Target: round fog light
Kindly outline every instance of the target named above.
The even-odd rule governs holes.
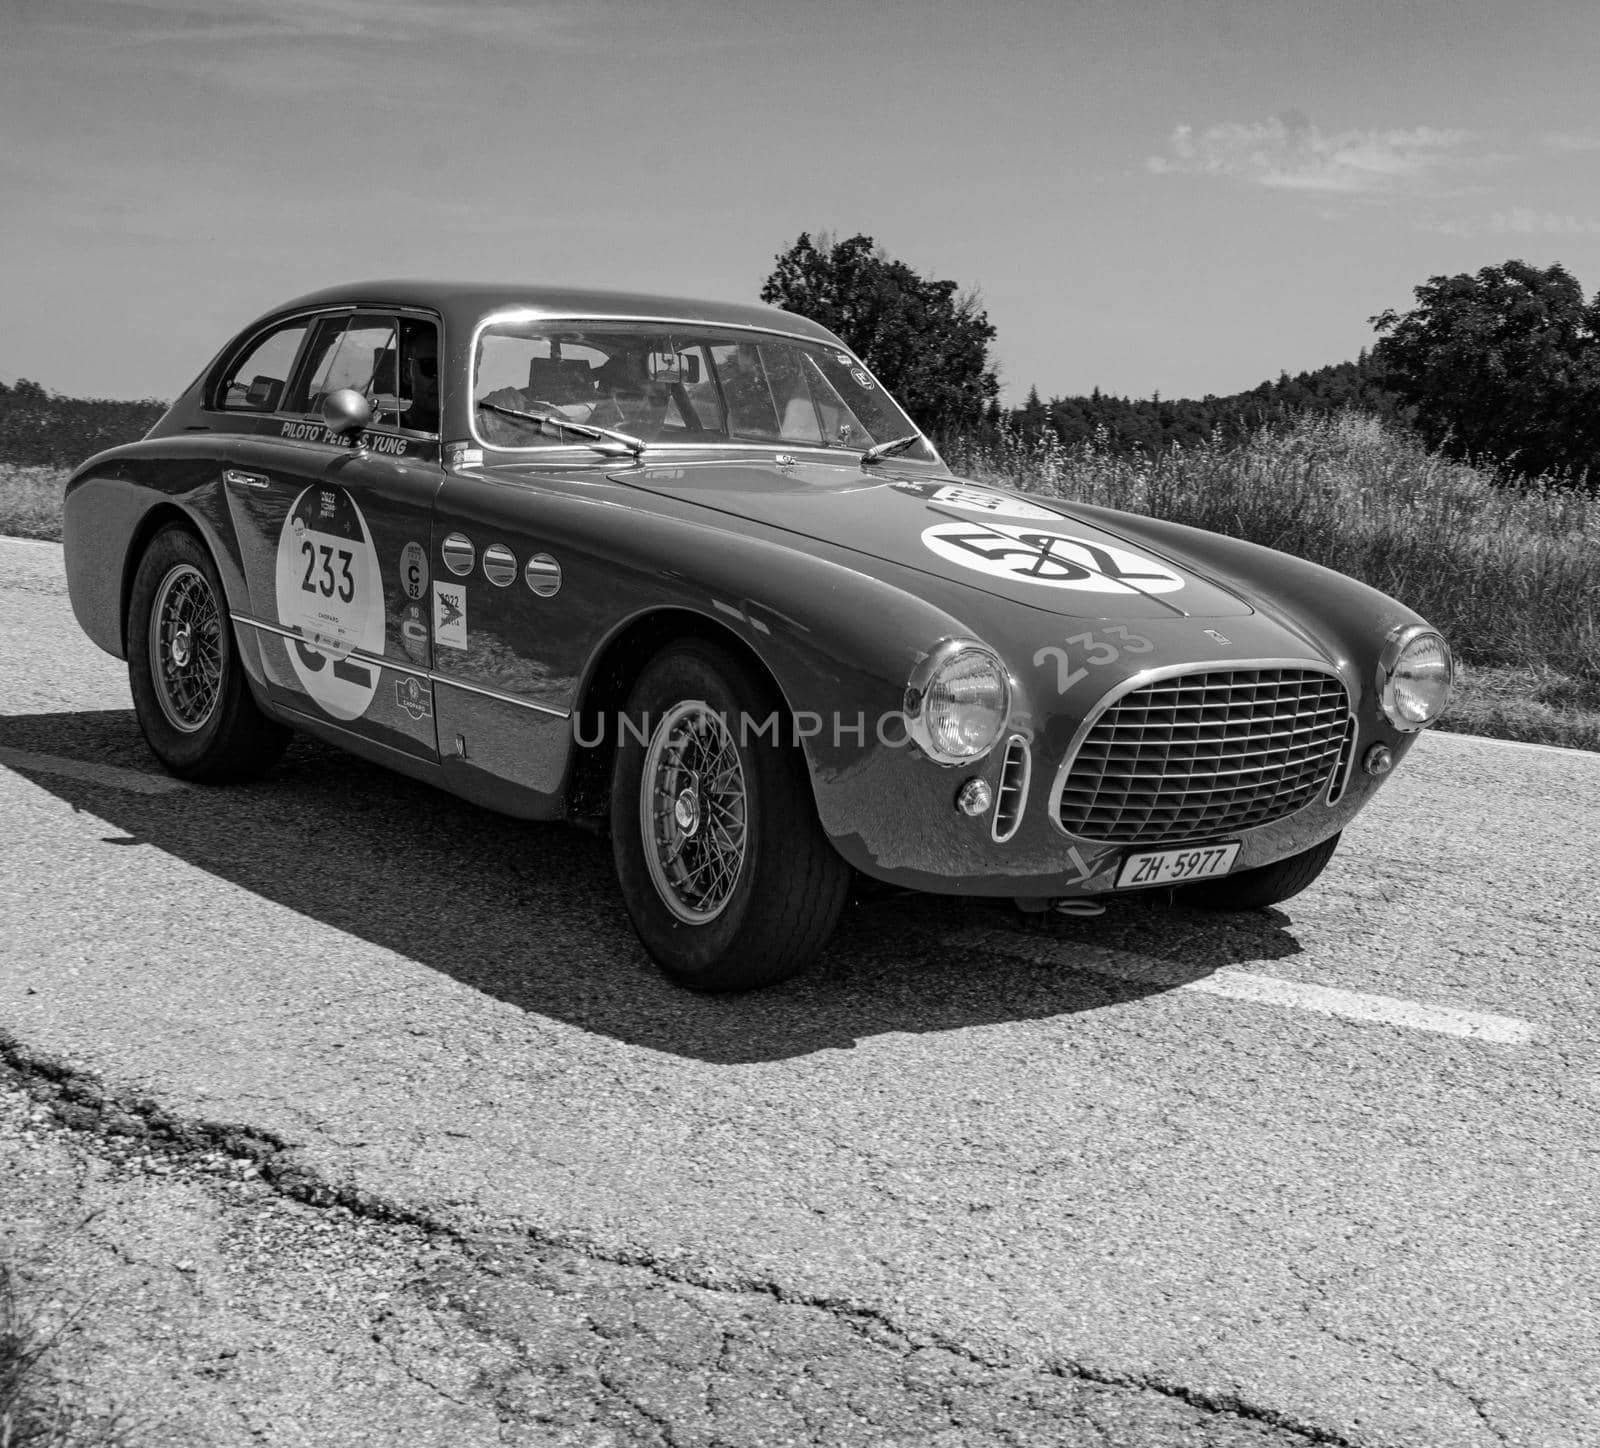
[[[984,780],[975,778],[967,781],[962,785],[956,796],[956,805],[961,812],[969,816],[976,816],[985,813],[992,803],[992,793],[990,787]]]
[[[1394,765],[1393,753],[1388,746],[1381,744],[1373,744],[1366,753],[1363,760],[1363,766],[1367,773],[1374,776],[1382,776],[1391,771]]]

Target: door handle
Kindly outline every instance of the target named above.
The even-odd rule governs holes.
[[[264,475],[242,470],[229,468],[223,471],[223,479],[227,484],[237,487],[245,487],[255,489],[266,489],[271,487],[270,479]]]

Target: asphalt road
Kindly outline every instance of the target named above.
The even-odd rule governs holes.
[[[1081,1373],[1224,1405],[1343,1444],[1600,1444],[1600,1099],[1592,1025],[1600,1016],[1600,756],[1429,735],[1352,829],[1322,882],[1278,911],[1220,920],[1133,901],[1044,935],[1020,932],[995,908],[907,898],[855,910],[818,971],[777,991],[729,1001],[681,993],[655,974],[622,916],[605,843],[570,829],[507,821],[305,741],[260,785],[217,792],[163,777],[137,735],[122,665],[93,649],[72,621],[55,547],[0,541],[0,599],[8,625],[0,674],[0,1024],[26,1052],[58,1058],[184,1118],[242,1125],[280,1141],[321,1180],[472,1231],[509,1232],[709,1289],[753,1290],[866,1316],[899,1335],[988,1365]]]

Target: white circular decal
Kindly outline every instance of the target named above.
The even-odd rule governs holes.
[[[280,535],[276,561],[276,594],[279,622],[301,635],[289,644],[290,663],[306,692],[329,716],[346,721],[359,718],[371,704],[379,681],[376,667],[349,657],[356,648],[380,656],[384,649],[384,613],[380,569],[369,530],[356,503],[343,488],[316,486],[305,489],[294,502]]]
[[[975,522],[946,522],[923,530],[922,541],[930,551],[952,563],[990,576],[1045,587],[1115,594],[1168,593],[1184,587],[1184,578],[1157,561],[1119,547],[1037,527]]]
[[[941,484],[933,481],[899,481],[889,484],[898,491],[920,497],[929,503],[968,512],[1047,521],[1059,525],[1064,521],[1060,514],[1031,503],[986,489],[968,485]]]
[[[415,540],[407,543],[401,554],[400,565],[400,576],[402,588],[408,600],[420,600],[426,593],[429,580],[428,558],[423,546]]]

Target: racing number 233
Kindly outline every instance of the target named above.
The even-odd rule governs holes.
[[[305,561],[305,573],[301,583],[301,590],[332,598],[336,595],[344,603],[352,602],[355,595],[355,581],[352,570],[353,556],[349,550],[341,548],[336,550],[325,544],[315,545],[307,539],[301,543],[301,551]],[[337,555],[339,570],[337,578],[334,570],[335,551]],[[320,572],[317,566],[320,555]]]

